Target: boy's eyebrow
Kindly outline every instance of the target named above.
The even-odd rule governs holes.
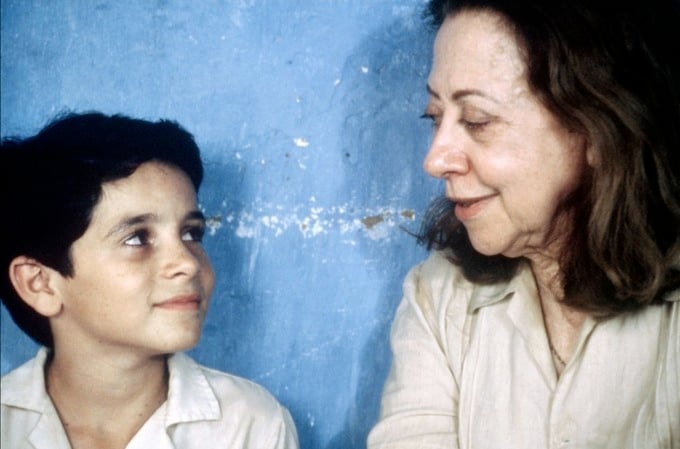
[[[128,229],[137,225],[157,221],[159,221],[159,217],[155,214],[148,213],[150,214],[144,214],[128,217],[124,219],[112,227],[110,231],[106,235],[107,238],[113,235],[123,233]],[[197,220],[204,223],[206,220],[205,216],[200,210],[194,210],[186,214],[184,220]]]
[[[201,211],[197,210],[189,212],[186,216],[184,220],[199,220],[203,222],[207,221],[206,220],[205,216]]]
[[[106,235],[107,238],[117,234],[124,233],[128,229],[143,223],[146,223],[159,220],[155,214],[143,214],[125,218],[114,225]]]

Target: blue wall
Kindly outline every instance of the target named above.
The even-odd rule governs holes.
[[[380,391],[389,366],[388,332],[406,271],[426,254],[402,228],[416,231],[425,206],[440,188],[420,170],[429,140],[429,125],[418,118],[424,107],[432,35],[421,17],[424,0],[213,0],[203,1],[71,0],[1,0],[1,135],[33,134],[55,114],[64,110],[118,112],[151,119],[167,117],[176,119],[194,133],[205,157],[207,176],[200,200],[211,225],[206,244],[219,277],[202,341],[192,353],[201,363],[250,378],[266,386],[291,410],[304,448],[361,448],[378,412]],[[33,355],[36,347],[16,328],[3,307],[1,319],[1,370],[3,374]]]

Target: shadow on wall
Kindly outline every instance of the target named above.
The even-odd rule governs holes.
[[[201,191],[201,207],[206,214],[207,231],[206,248],[214,268],[216,281],[211,306],[204,324],[201,342],[191,353],[203,364],[233,373],[233,368],[225,364],[225,355],[235,354],[234,359],[242,358],[240,340],[234,337],[234,329],[248,328],[250,322],[258,322],[258,317],[251,316],[256,310],[249,306],[249,302],[241,299],[250,297],[248,289],[253,283],[247,280],[252,272],[250,265],[246,259],[249,248],[244,247],[244,240],[236,237],[235,231],[225,232],[220,229],[227,226],[247,208],[242,199],[249,197],[244,180],[246,169],[245,165],[236,162],[225,149],[225,142],[201,144],[206,176]],[[235,148],[234,142],[227,142],[226,148]],[[223,216],[223,211],[229,211],[230,216]]]
[[[417,14],[396,21],[372,34],[359,45],[348,59],[343,70],[344,98],[341,103],[348,105],[342,136],[347,185],[357,205],[365,205],[364,210],[382,207],[361,220],[368,231],[380,232],[379,227],[388,228],[406,219],[411,220],[408,231],[417,231],[421,214],[434,194],[434,185],[421,170],[422,160],[427,149],[430,130],[429,124],[419,119],[426,102],[426,80],[430,65],[433,34],[424,20]],[[422,250],[416,246],[415,240],[405,229],[391,229],[387,238],[361,239],[361,249],[366,259],[378,259],[387,280],[381,291],[372,317],[376,319],[374,329],[362,351],[354,400],[346,415],[342,431],[335,435],[325,449],[365,448],[367,435],[378,417],[382,389],[391,361],[389,333],[395,310],[401,298],[403,277]]]

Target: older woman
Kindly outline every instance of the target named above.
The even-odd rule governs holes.
[[[637,6],[593,0],[554,1],[532,0],[432,1],[429,7],[438,30],[434,45],[434,60],[427,87],[430,99],[424,114],[433,120],[434,138],[424,164],[427,173],[444,180],[447,200],[433,204],[421,238],[435,250],[426,262],[412,270],[405,282],[405,295],[394,320],[392,335],[393,365],[384,389],[380,420],[369,436],[369,448],[679,448],[680,444],[680,17],[676,2],[651,0]]]

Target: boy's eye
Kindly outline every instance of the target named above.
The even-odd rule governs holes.
[[[181,237],[183,241],[187,241],[202,242],[205,231],[205,228],[202,226],[193,226],[184,230]]]
[[[147,244],[149,240],[148,232],[144,230],[139,230],[141,231],[137,231],[124,240],[124,244],[128,246],[142,246]]]

